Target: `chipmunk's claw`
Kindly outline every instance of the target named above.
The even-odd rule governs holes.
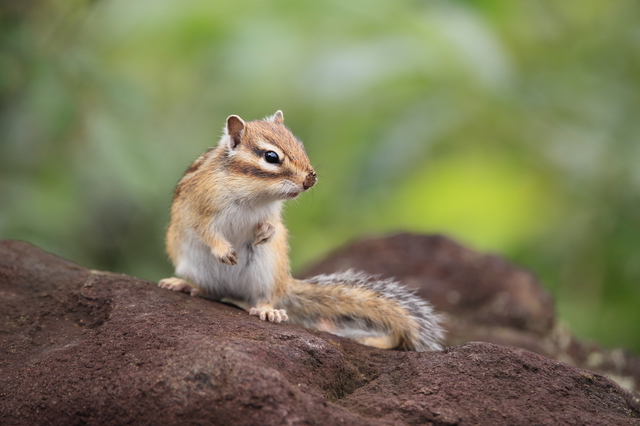
[[[249,315],[259,316],[260,320],[267,321],[277,323],[288,321],[289,318],[284,309],[277,309],[262,307],[264,308],[254,308],[249,309]]]
[[[187,281],[180,278],[172,277],[170,278],[165,278],[158,282],[158,286],[169,290],[183,292],[193,296],[197,296],[200,290],[198,288]]]
[[[218,260],[221,262],[231,266],[236,265],[238,262],[237,256],[238,256],[235,250],[231,249],[228,252],[222,256],[218,257]]]

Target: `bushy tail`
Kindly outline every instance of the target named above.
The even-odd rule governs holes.
[[[420,351],[431,350],[440,350],[445,331],[440,324],[443,319],[434,312],[430,304],[416,295],[414,291],[408,289],[391,279],[381,280],[364,272],[349,271],[327,275],[321,275],[304,280],[293,280],[289,287],[291,291],[279,302],[277,307],[285,309],[292,323],[309,328],[328,332],[355,340],[364,344],[377,347]]]

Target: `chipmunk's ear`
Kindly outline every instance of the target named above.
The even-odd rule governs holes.
[[[277,124],[282,124],[284,123],[284,119],[283,114],[281,110],[277,110],[276,113],[271,116],[265,118],[265,121],[269,121],[274,123]]]
[[[229,146],[231,150],[236,150],[240,144],[243,136],[245,127],[245,123],[240,117],[235,115],[232,115],[227,118],[226,125],[226,129],[228,134],[230,138],[230,146]]]

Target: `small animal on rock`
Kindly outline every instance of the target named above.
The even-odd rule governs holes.
[[[317,177],[302,144],[284,124],[283,112],[278,112],[262,120],[246,121],[235,115],[228,116],[220,142],[196,159],[177,184],[171,209],[171,218],[166,237],[166,247],[177,277],[165,278],[158,283],[160,287],[235,304],[261,319],[276,323],[286,321],[312,329],[329,332],[374,347],[422,351],[440,349],[444,333],[440,317],[427,302],[393,280],[381,280],[361,272],[349,271],[299,280],[291,277],[288,254],[287,231],[281,217],[283,202],[294,198],[316,185]]]

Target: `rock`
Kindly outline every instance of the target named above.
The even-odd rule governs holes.
[[[640,424],[640,403],[607,377],[523,350],[486,343],[469,343],[439,352],[408,352],[377,350],[332,335],[283,324],[268,324],[234,307],[160,289],[154,283],[118,274],[89,270],[21,242],[0,241],[0,251],[0,425],[198,425],[343,424],[358,425],[465,424],[518,425],[539,424],[583,424],[616,425]]]
[[[472,341],[482,341],[526,349],[539,354],[607,375],[629,391],[640,391],[640,358],[622,349],[606,350],[597,345],[578,341],[564,325],[557,321],[552,298],[531,273],[515,266],[497,256],[477,253],[443,236],[435,235],[416,235],[404,233],[383,238],[363,239],[338,250],[303,273],[302,277],[352,268],[387,277],[395,277],[433,303],[437,310],[446,313],[447,345],[452,346]]]

